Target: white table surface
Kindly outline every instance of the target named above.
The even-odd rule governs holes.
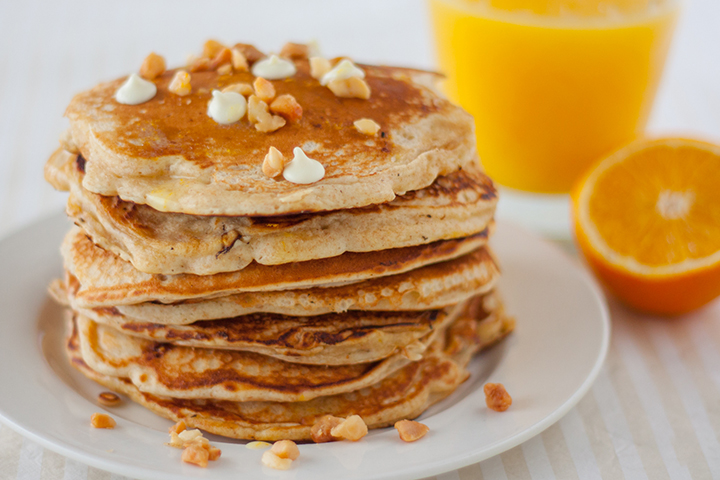
[[[187,53],[198,51],[209,36],[226,42],[249,41],[266,50],[279,49],[285,41],[317,39],[326,55],[347,55],[361,61],[434,68],[433,52],[424,2],[409,0],[366,0],[362,2],[318,0],[288,1],[175,1],[127,0],[120,2],[80,1],[1,1],[0,6],[0,236],[63,207],[67,195],[53,191],[43,180],[42,167],[67,124],[61,114],[74,93],[137,69],[145,55],[152,50],[165,55],[170,65],[182,63]],[[684,318],[667,321],[633,314],[611,300],[613,339],[607,363],[589,394],[570,413],[539,436],[503,454],[476,465],[436,477],[440,479],[700,479],[720,477],[720,301]],[[653,134],[682,134],[720,142],[720,0],[686,0],[649,130]],[[0,425],[0,479],[116,479],[120,477],[74,462],[42,448]]]

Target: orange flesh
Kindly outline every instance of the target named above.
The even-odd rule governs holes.
[[[705,258],[720,250],[720,188],[720,159],[711,152],[687,146],[674,147],[658,145],[637,153],[607,169],[598,179],[588,205],[591,220],[610,249],[623,256],[635,258],[641,264],[653,267],[676,264],[685,261]]]

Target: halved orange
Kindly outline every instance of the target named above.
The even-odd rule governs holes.
[[[621,149],[598,163],[577,185],[572,193],[575,234],[578,246],[596,274],[608,289],[627,304],[644,312],[672,315],[685,313],[706,304],[720,294],[720,146],[679,137],[637,141]]]

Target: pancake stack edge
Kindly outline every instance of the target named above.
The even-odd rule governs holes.
[[[339,97],[313,79],[307,55],[290,58],[297,73],[272,83],[279,94],[293,95],[304,113],[273,133],[264,133],[243,119],[232,125],[217,125],[204,113],[212,88],[256,82],[253,73],[225,68],[193,72],[193,93],[178,99],[166,91],[175,71],[164,72],[154,81],[159,93],[142,105],[119,105],[113,95],[123,81],[109,82],[77,96],[67,111],[72,127],[46,165],[46,178],[55,188],[71,192],[66,212],[75,223],[61,246],[66,275],[51,285],[51,294],[68,309],[67,355],[73,365],[88,377],[170,419],[230,438],[312,440],[311,426],[325,415],[360,415],[371,429],[419,416],[425,409],[453,392],[469,375],[466,367],[474,353],[500,340],[515,328],[495,289],[501,271],[487,243],[493,231],[496,191],[477,163],[471,119],[427,85],[427,73],[398,68],[362,66],[371,92],[367,99]],[[271,146],[287,152],[294,144],[310,150],[325,169],[325,177],[307,186],[261,175],[262,158]],[[375,136],[360,132],[352,125],[359,115],[374,115],[381,129]],[[168,104],[174,104],[174,122],[187,122],[184,134],[166,119]],[[234,164],[217,145],[224,141],[237,160]]]

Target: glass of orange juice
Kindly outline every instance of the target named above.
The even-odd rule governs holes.
[[[478,154],[487,173],[501,185],[529,192],[558,193],[568,192],[574,182],[594,161],[643,133],[658,85],[679,9],[678,1],[670,0],[429,0],[430,13],[435,32],[440,68],[446,76],[446,93],[475,117]]]

